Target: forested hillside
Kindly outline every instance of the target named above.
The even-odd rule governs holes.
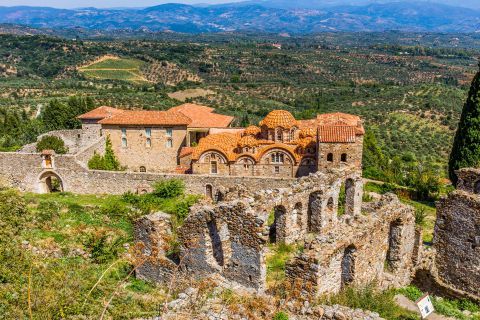
[[[282,108],[291,111],[299,118],[308,118],[317,113],[339,111],[357,114],[363,117],[369,136],[370,150],[380,150],[382,163],[366,163],[366,173],[372,177],[387,180],[411,180],[407,173],[418,167],[427,168],[438,175],[446,177],[446,166],[449,150],[469,84],[477,68],[478,43],[474,35],[459,35],[387,33],[383,34],[328,34],[289,38],[267,35],[203,35],[194,39],[184,35],[174,41],[171,35],[165,34],[154,40],[94,41],[69,40],[44,36],[0,35],[0,120],[3,124],[0,134],[0,146],[5,150],[12,150],[32,141],[36,135],[49,129],[44,116],[46,110],[60,106],[73,116],[90,107],[108,105],[124,108],[164,109],[179,103],[175,98],[213,106],[220,112],[236,116],[236,125],[255,123],[271,109]],[[60,126],[75,127],[75,122],[59,119]],[[397,173],[399,163],[408,168]],[[371,39],[362,45],[360,38]],[[402,181],[409,186],[411,181]]]

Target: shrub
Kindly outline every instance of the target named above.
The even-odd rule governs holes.
[[[125,169],[120,165],[119,161],[113,152],[111,141],[108,136],[106,140],[106,145],[105,154],[102,156],[95,152],[91,159],[88,162],[88,168],[94,170],[120,171]]]
[[[423,226],[425,223],[425,219],[427,216],[426,209],[422,207],[418,208],[416,208],[415,213],[415,221],[416,225]]]
[[[64,142],[61,138],[53,136],[45,136],[37,143],[36,148],[36,152],[41,152],[45,150],[53,150],[58,154],[65,154],[68,152],[68,148],[66,147]]]
[[[288,320],[289,318],[287,314],[283,312],[277,312],[272,319],[275,320]]]
[[[185,186],[183,181],[178,179],[170,179],[170,180],[155,182],[153,194],[158,197],[167,199],[168,198],[173,198],[184,194]]]
[[[107,233],[103,232],[99,232],[87,235],[83,242],[86,249],[91,255],[91,259],[96,263],[104,263],[109,261],[117,257],[122,245],[122,239],[120,238],[112,239]]]

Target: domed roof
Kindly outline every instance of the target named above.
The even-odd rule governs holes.
[[[272,110],[260,123],[261,126],[265,126],[271,129],[278,128],[276,127],[281,127],[287,129],[289,129],[293,127],[298,125],[297,122],[291,113],[285,110]]]
[[[315,137],[317,133],[317,132],[316,128],[312,127],[305,127],[301,129],[300,133],[300,137],[302,138],[311,137]]]
[[[259,144],[258,140],[253,137],[249,135],[246,135],[239,140],[238,145],[238,146],[243,147],[247,146],[248,147],[256,146]]]
[[[246,128],[244,132],[245,135],[256,135],[261,132],[261,129],[259,127],[252,125]]]

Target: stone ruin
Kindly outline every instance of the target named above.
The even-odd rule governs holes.
[[[418,268],[415,282],[426,291],[457,298],[466,297],[480,302],[480,169],[465,168],[457,171],[458,180],[457,189],[442,199],[437,203],[437,218],[434,231],[433,246],[425,256]]]
[[[421,233],[415,230],[414,208],[403,204],[393,195],[386,195],[376,202],[362,204],[363,190],[363,180],[358,170],[343,170],[324,173],[319,172],[295,180],[289,187],[251,192],[248,187],[240,185],[224,192],[221,202],[196,205],[192,208],[183,225],[177,230],[180,244],[179,255],[174,259],[168,256],[166,245],[171,235],[170,216],[160,213],[143,217],[137,221],[135,228],[135,240],[144,247],[141,255],[146,262],[136,270],[137,277],[161,283],[169,283],[173,274],[186,274],[196,277],[214,277],[225,283],[261,292],[266,289],[266,264],[267,244],[273,242],[304,243],[304,250],[290,261],[286,268],[287,279],[305,295],[317,295],[337,292],[344,286],[350,284],[366,284],[374,281],[384,288],[403,286],[409,283],[415,271],[414,267],[421,253]]]

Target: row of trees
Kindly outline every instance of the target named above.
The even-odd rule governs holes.
[[[56,100],[52,100],[39,114],[39,116],[31,118],[25,110],[21,111],[4,109],[0,109],[0,122],[3,126],[0,126],[0,150],[8,151],[12,151],[28,143],[34,142],[39,135],[48,131],[66,129],[75,129],[81,127],[81,123],[76,117],[81,114],[93,109],[95,106],[93,99],[86,97],[74,97],[69,98],[66,102]]]

